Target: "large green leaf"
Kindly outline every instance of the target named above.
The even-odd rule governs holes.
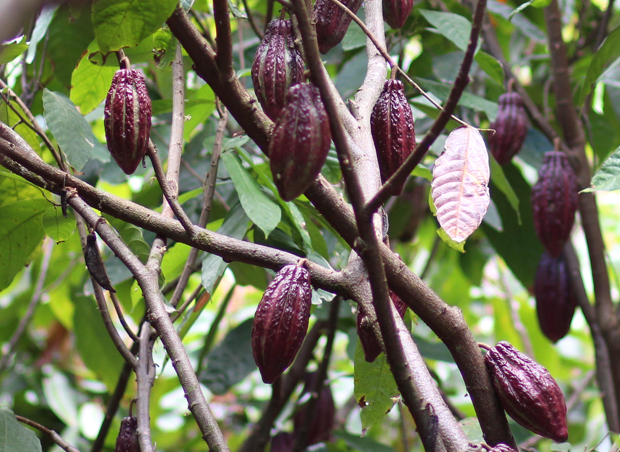
[[[226,152],[222,154],[222,159],[239,195],[242,206],[249,218],[268,236],[276,227],[280,221],[281,215],[280,207],[263,192],[261,187],[251,175],[243,166],[239,158],[231,152]]]
[[[471,22],[463,16],[454,13],[425,10],[423,9],[419,11],[426,20],[434,26],[445,37],[451,41],[460,49],[464,51],[467,49],[471,32]]]
[[[178,2],[174,0],[96,0],[93,5],[92,19],[95,30],[95,34],[101,51],[105,54],[111,51],[115,51],[125,47],[137,46],[141,41],[159,29],[173,12]]]
[[[63,94],[44,89],[43,95],[44,115],[47,125],[61,147],[72,167],[79,171],[89,159],[96,150],[106,155],[107,151],[94,135],[91,126],[77,110],[72,101]]]
[[[591,182],[592,190],[607,191],[614,191],[620,189],[620,148],[619,146],[603,164],[593,177]]]
[[[0,410],[0,452],[39,452],[42,450],[40,442],[35,433],[18,422],[13,412],[9,408],[2,407]]]
[[[601,46],[597,51],[592,60],[589,67],[578,98],[576,104],[581,106],[584,102],[586,97],[591,91],[593,86],[609,67],[620,58],[620,26],[610,32]]]
[[[215,394],[221,395],[226,393],[232,386],[245,378],[248,374],[257,369],[253,356],[251,345],[251,335],[253,319],[251,318],[246,320],[234,329],[230,330],[223,340],[216,346],[208,356],[205,370],[200,374],[200,380]]]
[[[372,363],[368,363],[365,359],[361,343],[358,338],[357,346],[355,352],[354,385],[354,394],[357,401],[362,407],[361,413],[362,427],[364,431],[376,423],[382,421],[395,404],[395,399],[399,394],[394,378],[391,372],[384,353],[381,353]]]
[[[94,64],[89,58],[89,54],[98,50],[97,42],[93,41],[89,47],[87,52],[81,59],[78,65],[72,73],[70,99],[76,106],[80,108],[80,112],[85,115],[95,109],[105,98],[110,88],[113,77],[118,67],[108,65]]]
[[[33,253],[39,248],[45,235],[41,220],[44,213],[50,205],[46,199],[28,199],[10,204],[6,204],[0,207],[0,251],[0,290],[5,289],[21,269],[31,261]]]
[[[95,301],[93,297],[77,296],[74,299],[75,310],[73,323],[76,340],[76,345],[82,359],[87,367],[95,373],[106,385],[111,393],[114,389],[124,362],[109,336]]]

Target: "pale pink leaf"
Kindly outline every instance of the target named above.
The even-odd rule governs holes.
[[[490,175],[488,154],[484,141],[478,130],[471,127],[462,127],[453,131],[446,140],[444,152],[438,157],[433,168],[432,197],[437,210],[436,215],[441,226],[450,238],[456,242],[461,242],[467,239],[479,226],[489,206],[490,198],[488,186]]]

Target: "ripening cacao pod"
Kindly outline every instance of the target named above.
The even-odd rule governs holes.
[[[295,444],[295,439],[292,433],[286,432],[280,432],[272,438],[271,441],[271,445],[270,452],[292,452]]]
[[[414,122],[411,108],[405,96],[403,83],[398,80],[387,80],[371,114],[371,130],[377,154],[381,177],[383,184],[397,170],[411,153],[416,146],[415,137]],[[393,194],[397,195],[401,193],[405,182],[404,181]]]
[[[305,440],[305,446],[307,447],[317,443],[330,441],[334,427],[335,411],[335,406],[332,393],[329,384],[324,384],[320,393],[316,401],[312,412],[308,412],[308,401],[300,406],[293,417],[294,425],[293,435],[297,436],[302,429],[307,428]],[[304,388],[300,397],[303,398],[304,394],[312,392],[315,385],[317,372],[306,373]]]
[[[317,40],[320,52],[324,54],[341,42],[344,37],[352,19],[340,8],[335,3],[330,0],[317,0],[314,9],[314,19],[316,28]],[[351,11],[356,14],[362,4],[362,0],[342,0],[341,2]]]
[[[290,201],[303,193],[316,178],[319,174],[328,154],[331,140],[329,120],[321,99],[318,88],[311,84],[301,83],[290,87],[286,97],[285,105],[278,118],[269,145],[270,165],[274,180],[281,197],[286,201]]]
[[[578,205],[578,181],[565,154],[558,151],[545,152],[543,163],[539,171],[539,179],[532,189],[531,196],[535,229],[539,238],[551,256],[558,257],[561,253],[564,246],[569,238]]]
[[[488,139],[491,152],[500,165],[508,164],[512,159],[520,150],[527,135],[528,121],[527,115],[523,106],[523,102],[520,96],[517,92],[508,92],[500,96],[498,104],[498,114],[495,121],[491,124],[491,128],[495,129],[495,133],[489,135]]]
[[[104,113],[104,123],[107,146],[112,156],[121,169],[128,175],[133,174],[146,153],[149,141],[151,122],[151,101],[149,97],[143,76],[139,71],[131,69],[118,69],[114,75],[111,86],[106,98]]]
[[[270,384],[292,363],[305,337],[309,321],[312,295],[310,275],[306,269],[300,266],[292,265],[285,265],[267,288],[259,304],[254,318],[251,336],[254,359],[259,369],[264,382]]]
[[[495,446],[488,451],[491,452],[517,452],[516,450],[507,445],[503,443],[500,443]]]
[[[301,54],[295,45],[291,21],[276,19],[270,22],[255,55],[251,71],[252,79],[256,95],[264,111],[275,122],[283,107],[286,95],[289,87],[302,82],[304,77],[303,60]]]
[[[412,11],[414,0],[382,0],[383,12],[383,17],[385,22],[393,29],[398,29],[402,27]]]
[[[116,441],[115,452],[140,452],[137,429],[137,418],[133,416],[122,418],[119,434]]]
[[[375,336],[372,325],[368,316],[360,309],[358,309],[357,318],[357,330],[364,353],[365,360],[371,364],[383,351],[380,343]],[[401,318],[404,318],[407,306],[394,292],[390,290],[390,298]]]
[[[545,336],[555,343],[568,334],[577,304],[577,298],[571,286],[571,277],[563,252],[557,259],[545,252],[541,258],[537,270],[534,289],[536,304],[537,315],[540,327]]]
[[[558,442],[563,442],[567,440],[568,434],[566,417],[567,411],[564,395],[556,382],[550,374],[544,367],[517,350],[509,342],[502,341],[486,353],[485,358],[486,365],[491,375],[494,386],[505,411],[519,424],[530,431]]]

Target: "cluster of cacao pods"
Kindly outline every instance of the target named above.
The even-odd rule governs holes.
[[[326,53],[342,41],[351,22],[352,18],[348,15],[331,0],[317,0],[314,7],[314,20],[316,28],[317,40],[320,52],[324,54]],[[351,11],[356,14],[362,4],[362,0],[342,0],[341,2]]]
[[[358,309],[357,318],[357,331],[364,353],[365,360],[371,364],[383,351],[381,344],[375,335],[373,330],[373,326],[370,321],[369,317],[362,309]],[[407,305],[394,292],[390,290],[390,298],[396,310],[402,319],[404,317],[407,307]]]
[[[538,321],[543,334],[553,342],[557,342],[568,334],[577,304],[577,298],[571,286],[571,276],[563,253],[558,257],[553,257],[545,251],[541,258],[537,270],[534,289]]]
[[[413,0],[383,0],[382,3],[384,20],[391,28],[396,29],[401,28],[412,11],[413,5]]]
[[[510,343],[502,341],[488,351],[485,356],[485,362],[491,376],[495,389],[506,412],[518,423],[525,428],[535,433],[558,442],[564,442],[568,439],[567,418],[567,409],[563,393],[555,380],[544,367],[517,350]]]
[[[146,153],[150,135],[152,106],[143,75],[137,70],[127,68],[129,63],[125,58],[121,63],[122,68],[116,71],[106,98],[104,112],[104,126],[108,149],[119,167],[128,175],[133,174]]]
[[[286,265],[279,272],[271,283],[267,287],[259,304],[254,318],[251,336],[252,342],[253,357],[259,369],[264,382],[270,384],[276,380],[293,361],[306,335],[309,321],[312,295],[310,274],[302,265]]]
[[[491,124],[491,128],[495,129],[495,133],[490,135],[488,140],[490,149],[497,162],[501,165],[508,164],[512,159],[520,150],[525,140],[527,134],[528,122],[527,115],[523,106],[523,102],[518,92],[510,92],[500,95],[498,105],[498,114],[496,120]]]
[[[290,201],[302,194],[317,177],[327,157],[331,141],[331,134],[328,116],[321,100],[319,90],[313,85],[305,83],[300,83],[290,87],[286,96],[285,104],[277,120],[269,145],[270,165],[275,184],[282,198],[286,201]]]
[[[387,80],[371,114],[371,131],[377,154],[381,177],[383,184],[397,170],[411,153],[416,146],[413,115],[409,104],[405,96],[403,83],[399,80]],[[395,190],[394,195],[400,194],[404,186],[404,182]]]
[[[118,437],[117,438],[115,448],[115,452],[140,452],[137,429],[137,418],[133,416],[129,416],[122,419]]]
[[[304,78],[304,65],[302,57],[295,44],[291,21],[276,19],[269,23],[264,36],[255,55],[251,71],[251,75],[256,96],[267,116],[274,121],[277,119],[284,105],[286,95],[289,87],[302,82]]]
[[[578,205],[578,182],[566,155],[559,151],[551,151],[544,154],[543,163],[539,171],[539,179],[532,189],[531,196],[535,229],[540,240],[550,255],[554,257],[560,256],[565,245],[569,238]]]

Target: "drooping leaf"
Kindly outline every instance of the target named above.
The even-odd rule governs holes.
[[[94,135],[90,125],[81,114],[77,111],[76,107],[71,100],[61,93],[44,89],[43,95],[44,115],[45,119],[50,130],[60,145],[68,160],[71,166],[77,170],[80,171],[96,149],[107,153],[107,151]]]
[[[483,71],[493,80],[500,85],[503,85],[504,79],[504,70],[502,64],[496,59],[490,55],[485,52],[481,51],[475,55],[475,59],[478,64]]]
[[[488,186],[490,175],[488,154],[482,136],[476,129],[469,127],[463,127],[455,130],[450,134],[445,144],[445,151],[437,158],[433,171],[432,196],[437,211],[436,215],[440,224],[451,239],[457,242],[462,242],[478,228],[487,210],[490,199]]]
[[[615,150],[596,173],[592,179],[591,184],[591,190],[606,191],[614,191],[620,189],[620,147]]]
[[[212,351],[208,357],[205,371],[201,373],[200,380],[215,394],[221,395],[226,393],[232,386],[245,378],[248,374],[257,369],[253,356],[251,345],[251,335],[253,319],[251,318],[246,320],[234,329],[230,330],[226,336]]]
[[[92,18],[96,37],[101,51],[105,54],[122,48],[135,46],[162,26],[174,10],[178,2],[174,0],[98,0],[93,3]]]
[[[263,192],[261,187],[246,169],[243,167],[239,158],[231,152],[226,152],[222,154],[222,159],[228,172],[233,180],[242,205],[249,218],[268,236],[276,227],[280,221],[281,215],[280,207]]]
[[[41,443],[34,432],[18,422],[13,412],[9,408],[3,407],[0,410],[0,451],[5,452],[42,452]]]

